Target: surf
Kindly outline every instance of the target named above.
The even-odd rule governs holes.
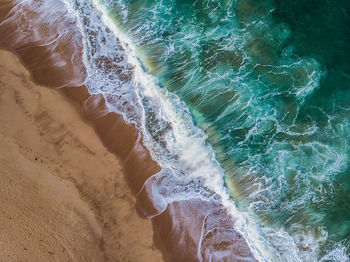
[[[319,104],[310,103],[323,87],[323,81],[329,73],[317,56],[297,55],[295,46],[290,41],[294,33],[289,24],[275,21],[276,5],[271,1],[204,1],[206,3],[173,1],[148,2],[132,1],[100,1],[99,4],[105,8],[105,14],[112,19],[111,23],[128,36],[127,42],[134,45],[134,56],[139,59],[142,69],[153,75],[158,86],[176,97],[191,116],[193,124],[204,132],[211,152],[221,169],[218,177],[224,177],[225,183],[240,212],[247,215],[245,225],[252,228],[240,231],[251,232],[251,237],[245,236],[250,244],[260,238],[269,241],[270,250],[261,253],[275,254],[269,260],[296,261],[309,261],[322,260],[331,253],[341,254],[336,260],[346,257],[346,244],[330,241],[323,214],[314,211],[328,201],[332,203],[331,195],[334,187],[334,178],[339,177],[347,170],[348,153],[345,145],[346,129],[336,135],[331,122],[327,124],[316,116],[317,111],[331,121],[332,116],[325,112]],[[347,126],[345,118],[336,116],[343,127]],[[327,139],[326,134],[334,134],[334,140]],[[308,109],[308,103],[315,106],[314,111]],[[260,243],[250,245],[261,248]]]

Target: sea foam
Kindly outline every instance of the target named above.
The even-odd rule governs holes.
[[[288,261],[299,261],[296,247],[292,238],[285,232],[274,233],[268,238],[253,216],[238,211],[224,184],[224,172],[215,158],[214,152],[207,141],[207,135],[200,129],[194,125],[191,115],[185,104],[174,94],[159,86],[157,78],[144,71],[142,66],[136,57],[135,48],[129,38],[117,28],[108,16],[108,11],[96,1],[93,6],[90,1],[75,1],[78,5],[76,11],[85,41],[85,64],[88,74],[86,83],[91,93],[103,94],[110,110],[122,114],[128,122],[133,123],[143,132],[144,143],[150,151],[153,159],[157,161],[162,168],[161,172],[147,180],[142,190],[146,191],[154,203],[156,213],[143,210],[149,218],[155,217],[165,210],[168,204],[183,200],[200,199],[206,202],[215,202],[225,206],[233,222],[232,226],[245,237],[256,258],[262,261],[279,261],[283,258],[274,250],[272,242],[275,242],[275,237],[279,235],[280,243],[286,243],[286,252],[292,254],[283,257],[289,257]],[[202,248],[202,237],[198,247]],[[198,254],[203,252],[198,248]],[[212,257],[216,251],[212,250]],[[221,228],[219,223],[216,228]]]

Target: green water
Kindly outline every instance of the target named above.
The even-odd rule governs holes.
[[[226,183],[239,208],[256,216],[264,227],[269,228],[269,232],[278,232],[283,229],[294,239],[301,261],[348,261],[347,255],[350,251],[350,173],[349,157],[350,109],[350,1],[310,0],[299,1],[285,0],[241,0],[237,1],[221,0],[182,0],[143,1],[139,0],[103,0],[104,4],[119,28],[131,38],[137,48],[137,54],[146,70],[157,77],[161,86],[178,95],[190,109],[195,122],[208,136],[208,141],[215,150],[216,158],[224,169]],[[273,240],[274,247],[284,260],[285,246],[277,238]]]

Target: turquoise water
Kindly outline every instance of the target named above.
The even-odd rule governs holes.
[[[105,0],[100,2],[108,8],[109,15],[120,29],[130,38],[137,48],[137,55],[146,71],[157,77],[161,86],[180,97],[189,109],[196,125],[208,135],[208,141],[215,151],[215,156],[224,170],[226,185],[240,210],[254,214],[263,226],[275,232],[285,230],[293,239],[304,261],[348,261],[347,254],[350,250],[350,167],[348,160],[350,153],[349,143],[350,125],[350,2],[321,0],[316,1],[266,0],[215,1],[169,0],[158,1],[142,0]],[[276,238],[274,248],[280,253],[286,252]],[[162,133],[167,127],[159,126],[155,132]],[[146,115],[148,122],[152,122],[152,114]]]

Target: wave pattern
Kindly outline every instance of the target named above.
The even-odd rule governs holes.
[[[174,94],[160,87],[157,78],[146,72],[136,57],[135,50],[128,38],[115,26],[106,14],[106,10],[100,4],[85,0],[64,1],[71,12],[77,17],[84,42],[84,62],[87,72],[86,86],[91,94],[103,94],[110,111],[122,114],[127,122],[135,124],[138,129],[142,130],[144,143],[150,151],[152,156],[162,168],[161,172],[148,179],[138,194],[143,198],[146,194],[152,202],[152,207],[140,205],[141,209],[147,217],[154,218],[166,210],[172,202],[171,210],[192,209],[188,204],[182,204],[183,201],[196,204],[199,199],[204,203],[197,211],[198,221],[194,217],[188,218],[174,211],[166,211],[172,213],[174,226],[178,225],[183,230],[173,232],[175,241],[179,246],[193,240],[197,249],[195,259],[201,261],[229,261],[233,259],[238,259],[246,261],[255,261],[237,227],[244,224],[241,217],[224,186],[223,171],[216,159],[213,151],[207,140],[207,135],[199,128],[194,125],[191,115],[184,103]],[[192,226],[202,220],[203,224],[199,228],[201,232],[199,237],[197,233],[190,233]],[[256,249],[257,257],[261,251]]]
[[[155,1],[121,0],[99,1],[119,30],[129,37],[135,46],[135,54],[149,73],[156,76],[162,89],[156,92],[166,93],[171,101],[171,113],[187,107],[193,118],[194,124],[206,133],[197,141],[184,141],[179,151],[179,138],[189,136],[182,129],[174,140],[172,129],[181,122],[191,130],[196,130],[191,121],[183,122],[189,116],[188,112],[172,119],[162,120],[162,111],[151,101],[143,102],[145,128],[157,146],[167,156],[165,162],[178,157],[185,174],[206,174],[207,181],[216,180],[216,169],[203,171],[200,167],[213,165],[209,162],[185,161],[213,147],[215,154],[208,157],[214,162],[218,161],[225,175],[226,183],[241,212],[257,219],[260,225],[254,225],[253,219],[247,222],[253,228],[259,228],[259,235],[272,247],[269,251],[277,261],[348,261],[348,216],[339,212],[349,212],[349,207],[341,203],[340,198],[348,195],[347,179],[349,174],[349,145],[348,138],[350,123],[347,116],[349,111],[348,72],[346,68],[333,68],[318,55],[298,52],[301,44],[310,46],[310,42],[297,42],[299,33],[292,22],[302,20],[285,21],[277,14],[288,5],[288,1],[255,1],[251,0],[191,1],[169,0]],[[339,16],[329,16],[330,21],[335,23],[345,15],[347,9],[339,8]],[[208,142],[210,147],[191,147],[198,142],[202,145]],[[313,13],[324,12],[315,4]],[[337,77],[343,78],[343,84],[333,79]],[[338,76],[334,77],[334,70],[341,70]],[[253,242],[253,233],[248,239]],[[171,154],[178,149],[176,156]],[[332,225],[334,218],[337,226]],[[170,141],[175,141],[170,147]]]

